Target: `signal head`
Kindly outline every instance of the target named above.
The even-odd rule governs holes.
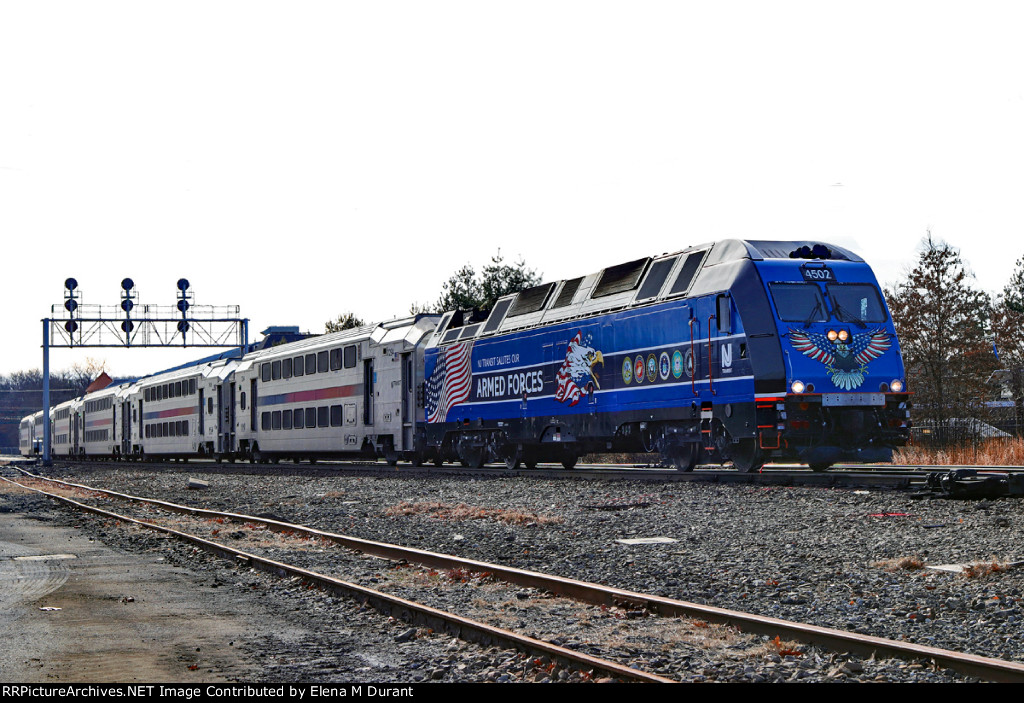
[[[181,298],[177,303],[177,309],[183,313],[185,313],[190,306],[187,300]]]
[[[121,328],[125,333],[129,333],[133,330],[134,326],[134,321],[126,320],[121,323]]]
[[[78,307],[78,302],[71,298],[65,300],[64,306],[68,311],[73,313]]]
[[[125,298],[121,303],[121,308],[126,312],[130,312],[134,306],[133,301],[129,298]]]
[[[78,287],[78,283],[76,279],[70,277],[65,280],[64,287],[69,291],[74,291]]]
[[[121,285],[122,289],[126,292],[130,291],[135,287],[134,281],[130,278],[127,277],[122,280]]]
[[[65,329],[70,333],[76,332],[78,328],[78,323],[73,320],[68,320],[64,325]]]
[[[189,287],[190,289],[190,284],[188,280],[184,278],[182,278],[177,281],[177,286],[178,290],[184,293]]]
[[[189,328],[189,323],[184,320],[177,322],[177,328],[179,332],[185,333]]]

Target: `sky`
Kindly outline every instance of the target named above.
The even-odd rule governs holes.
[[[190,279],[196,305],[239,305],[255,340],[266,326],[291,324],[314,333],[343,311],[376,321],[406,315],[411,304],[436,301],[444,281],[466,262],[479,268],[499,251],[508,261],[523,259],[547,281],[583,275],[617,263],[725,238],[822,240],[850,248],[868,260],[882,284],[895,282],[913,266],[925,234],[957,247],[984,291],[999,292],[1024,254],[1024,6],[1011,2],[444,2],[123,2],[0,2],[0,231],[3,237],[1,374],[42,366],[42,319],[63,302],[63,280],[76,277],[85,303],[117,305],[121,278],[132,277],[142,303],[174,305],[177,279]],[[53,349],[51,369],[100,359],[114,375],[143,374],[212,352],[201,349]]]

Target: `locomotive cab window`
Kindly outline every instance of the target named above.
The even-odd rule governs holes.
[[[780,319],[784,321],[805,323],[827,321],[830,317],[818,284],[810,283],[771,283],[770,290]]]
[[[870,284],[844,283],[833,283],[826,286],[836,318],[840,321],[858,323],[873,322],[885,322],[887,318],[878,290]]]
[[[717,296],[716,303],[716,322],[719,332],[726,334],[731,334],[732,330],[731,315],[731,297],[727,294],[722,294]]]

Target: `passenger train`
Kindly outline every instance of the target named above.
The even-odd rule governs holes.
[[[825,243],[727,240],[612,266],[587,276],[546,283],[503,297],[489,310],[451,310],[438,315],[424,314],[320,336],[158,374],[61,403],[50,411],[53,456],[127,459],[204,457],[255,462],[341,458],[384,458],[388,463],[459,462],[473,467],[500,461],[509,467],[557,461],[570,469],[585,452],[657,452],[663,463],[687,472],[700,463],[730,463],[741,472],[757,471],[767,461],[801,462],[821,471],[838,462],[885,462],[909,435],[910,398],[894,326],[870,266],[852,252]],[[21,447],[26,456],[39,450],[42,412],[21,421]]]

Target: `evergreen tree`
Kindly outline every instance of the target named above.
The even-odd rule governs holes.
[[[360,327],[366,324],[363,320],[351,312],[344,312],[335,319],[325,322],[325,333],[338,332],[349,329]]]
[[[471,264],[466,264],[452,275],[442,286],[442,294],[432,308],[432,312],[443,312],[449,310],[478,308],[482,310],[492,308],[498,299],[509,294],[540,284],[542,279],[537,272],[527,267],[525,261],[521,260],[514,264],[506,264],[499,250],[478,276]],[[419,312],[426,312],[429,308],[414,304],[413,308]]]

